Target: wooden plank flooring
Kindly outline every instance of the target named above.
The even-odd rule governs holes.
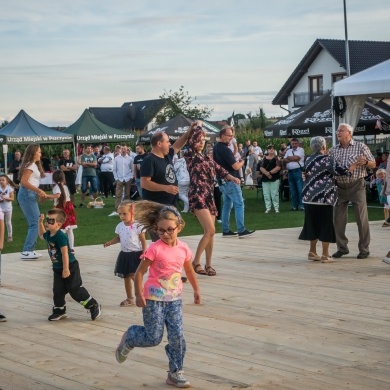
[[[226,389],[306,390],[329,389],[378,390],[390,388],[390,267],[382,263],[381,259],[388,249],[390,230],[381,227],[382,222],[372,222],[371,227],[371,257],[357,261],[357,229],[355,223],[347,226],[351,254],[331,265],[307,261],[308,244],[297,239],[300,228],[256,232],[254,236],[244,240],[215,237],[214,265],[218,273],[216,277],[199,276],[203,302],[201,306],[193,305],[191,285],[185,284],[184,305],[185,333],[187,344],[185,372],[194,389]],[[93,296],[102,304],[103,317],[93,323],[85,310],[71,299],[67,299],[68,319],[57,322],[46,321],[52,306],[52,274],[46,252],[38,261],[22,262],[17,254],[2,255],[2,285],[0,289],[0,310],[9,320],[0,324],[0,390],[99,389],[153,389],[170,388],[165,383],[167,364],[164,348],[166,337],[158,348],[135,349],[123,365],[116,363],[114,352],[122,334],[130,324],[142,324],[141,310],[135,307],[119,308],[119,302],[124,299],[123,282],[112,274],[119,245],[105,249],[101,246],[76,247],[84,284]],[[194,251],[200,236],[182,238]]]

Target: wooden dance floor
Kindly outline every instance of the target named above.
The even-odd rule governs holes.
[[[380,262],[389,245],[390,228],[381,228],[382,222],[372,222],[371,227],[371,257],[363,260],[357,260],[357,228],[354,223],[348,226],[351,254],[330,265],[307,261],[308,244],[297,239],[300,229],[296,228],[256,232],[253,237],[242,240],[235,238],[226,239],[216,236],[214,261],[217,277],[199,276],[203,305],[193,305],[191,286],[187,283],[184,289],[184,314],[187,349],[184,371],[194,390],[254,389],[283,390],[390,389],[390,266]],[[150,389],[173,388],[165,384],[168,366],[164,348],[166,336],[158,347],[133,350],[124,364],[116,363],[114,351],[124,331],[132,324],[142,324],[141,309],[134,307],[120,308],[119,303],[125,298],[123,282],[112,274],[119,245],[104,249],[102,245],[76,248],[84,284],[92,295],[102,304],[103,315],[99,320],[92,322],[87,312],[71,299],[67,299],[68,318],[57,322],[46,321],[52,309],[52,277],[49,259],[46,253],[37,261],[20,261],[18,254],[2,255],[2,285],[0,291],[0,311],[7,316],[8,321],[0,324],[0,390],[97,389]],[[195,251],[199,236],[182,238]]]

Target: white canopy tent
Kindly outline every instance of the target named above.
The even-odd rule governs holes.
[[[346,111],[342,118],[340,118],[340,122],[348,123],[355,128],[361,115],[367,97],[382,98],[390,98],[390,59],[389,59],[337,82],[333,86],[333,96],[343,96],[346,101]],[[333,139],[335,143],[335,130],[333,133]]]
[[[351,96],[364,95],[367,97],[386,98],[390,98],[390,59],[364,70],[349,77],[334,83],[333,90],[334,96]]]

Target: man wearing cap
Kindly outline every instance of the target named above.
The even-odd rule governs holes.
[[[358,161],[358,167],[353,171],[351,176],[336,176],[337,195],[338,199],[334,209],[334,225],[336,236],[337,250],[332,257],[339,258],[349,253],[348,243],[348,239],[345,234],[348,220],[348,205],[350,201],[353,205],[356,222],[358,226],[359,239],[358,246],[359,250],[358,259],[363,259],[368,257],[370,253],[369,251],[370,235],[366,198],[366,190],[364,177],[367,175],[367,168],[375,168],[376,164],[375,160],[371,152],[367,146],[361,142],[352,139],[353,129],[349,124],[341,123],[337,130],[337,136],[339,143],[329,151],[329,155],[334,157],[335,162],[343,166],[349,166],[354,162]]]
[[[291,144],[291,148],[286,150],[286,152],[283,161],[288,171],[288,178],[289,186],[291,197],[292,210],[295,211],[300,210],[304,210],[302,199],[303,181],[302,174],[304,167],[304,158],[305,156],[303,148],[299,147],[299,142],[297,138],[292,138],[290,142]]]

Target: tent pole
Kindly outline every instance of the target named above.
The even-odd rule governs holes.
[[[338,123],[336,123],[336,121],[338,122],[338,118],[332,106],[332,145],[333,147],[336,146],[336,132]],[[333,91],[332,89],[331,98],[332,103],[333,101]]]

